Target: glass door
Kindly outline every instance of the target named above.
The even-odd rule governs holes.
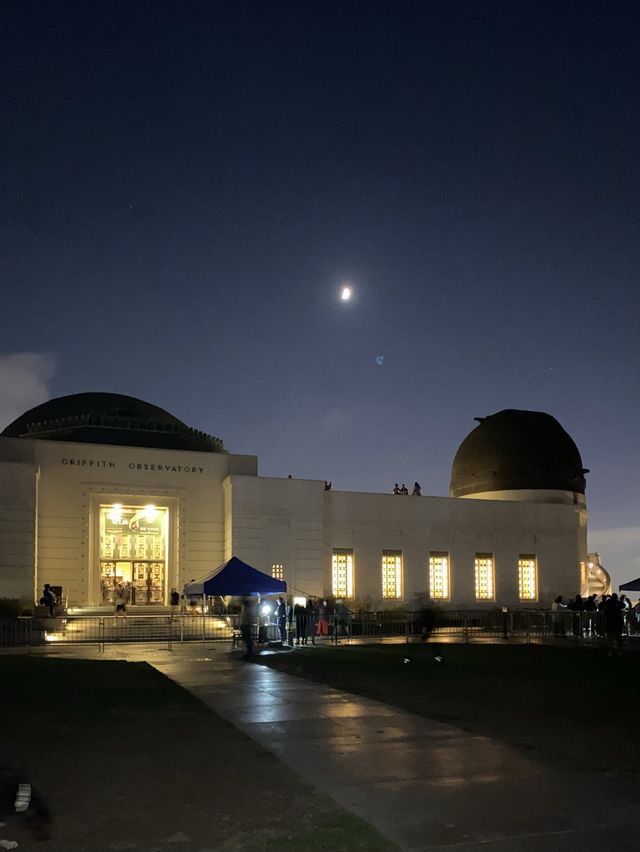
[[[115,593],[120,584],[125,588],[130,589],[132,578],[132,563],[128,561],[109,561],[103,560],[101,563],[101,600],[103,604],[107,604],[115,606]]]
[[[165,598],[164,569],[164,564],[159,562],[137,562],[133,562],[134,579],[132,589],[132,604],[141,605],[163,605]]]

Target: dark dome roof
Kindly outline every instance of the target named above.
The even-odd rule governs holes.
[[[522,489],[548,489],[584,493],[586,485],[581,458],[575,443],[554,417],[546,413],[508,409],[483,418],[474,418],[481,423],[462,442],[454,458],[449,494],[454,497],[485,492]]]
[[[7,437],[40,439],[70,442],[209,452],[224,452],[223,444],[220,439],[191,428],[161,408],[133,397],[107,393],[80,393],[50,400],[26,412],[5,428],[1,435]]]

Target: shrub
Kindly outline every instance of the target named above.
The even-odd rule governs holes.
[[[23,614],[23,604],[19,599],[5,598],[0,598],[0,618],[16,618]]]

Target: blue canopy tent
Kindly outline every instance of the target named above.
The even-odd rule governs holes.
[[[183,591],[186,596],[226,596],[267,595],[285,593],[287,589],[286,582],[278,580],[252,567],[236,557],[233,557],[205,576],[186,585]]]
[[[640,578],[628,582],[619,586],[619,590],[624,591],[640,591]]]

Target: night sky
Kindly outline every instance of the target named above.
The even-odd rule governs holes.
[[[640,575],[640,353],[638,276],[640,256],[640,4],[631,2],[512,2],[400,2],[241,2],[7,0],[2,6],[2,199],[0,426],[48,397],[93,390],[125,393],[159,404],[192,426],[220,436],[229,450],[259,455],[261,475],[330,479],[337,490],[390,491],[395,481],[420,482],[426,494],[447,495],[452,456],[478,417],[509,407],[548,411],[574,437],[587,469],[590,542],[618,583]],[[343,281],[355,288],[351,303],[338,299]]]

